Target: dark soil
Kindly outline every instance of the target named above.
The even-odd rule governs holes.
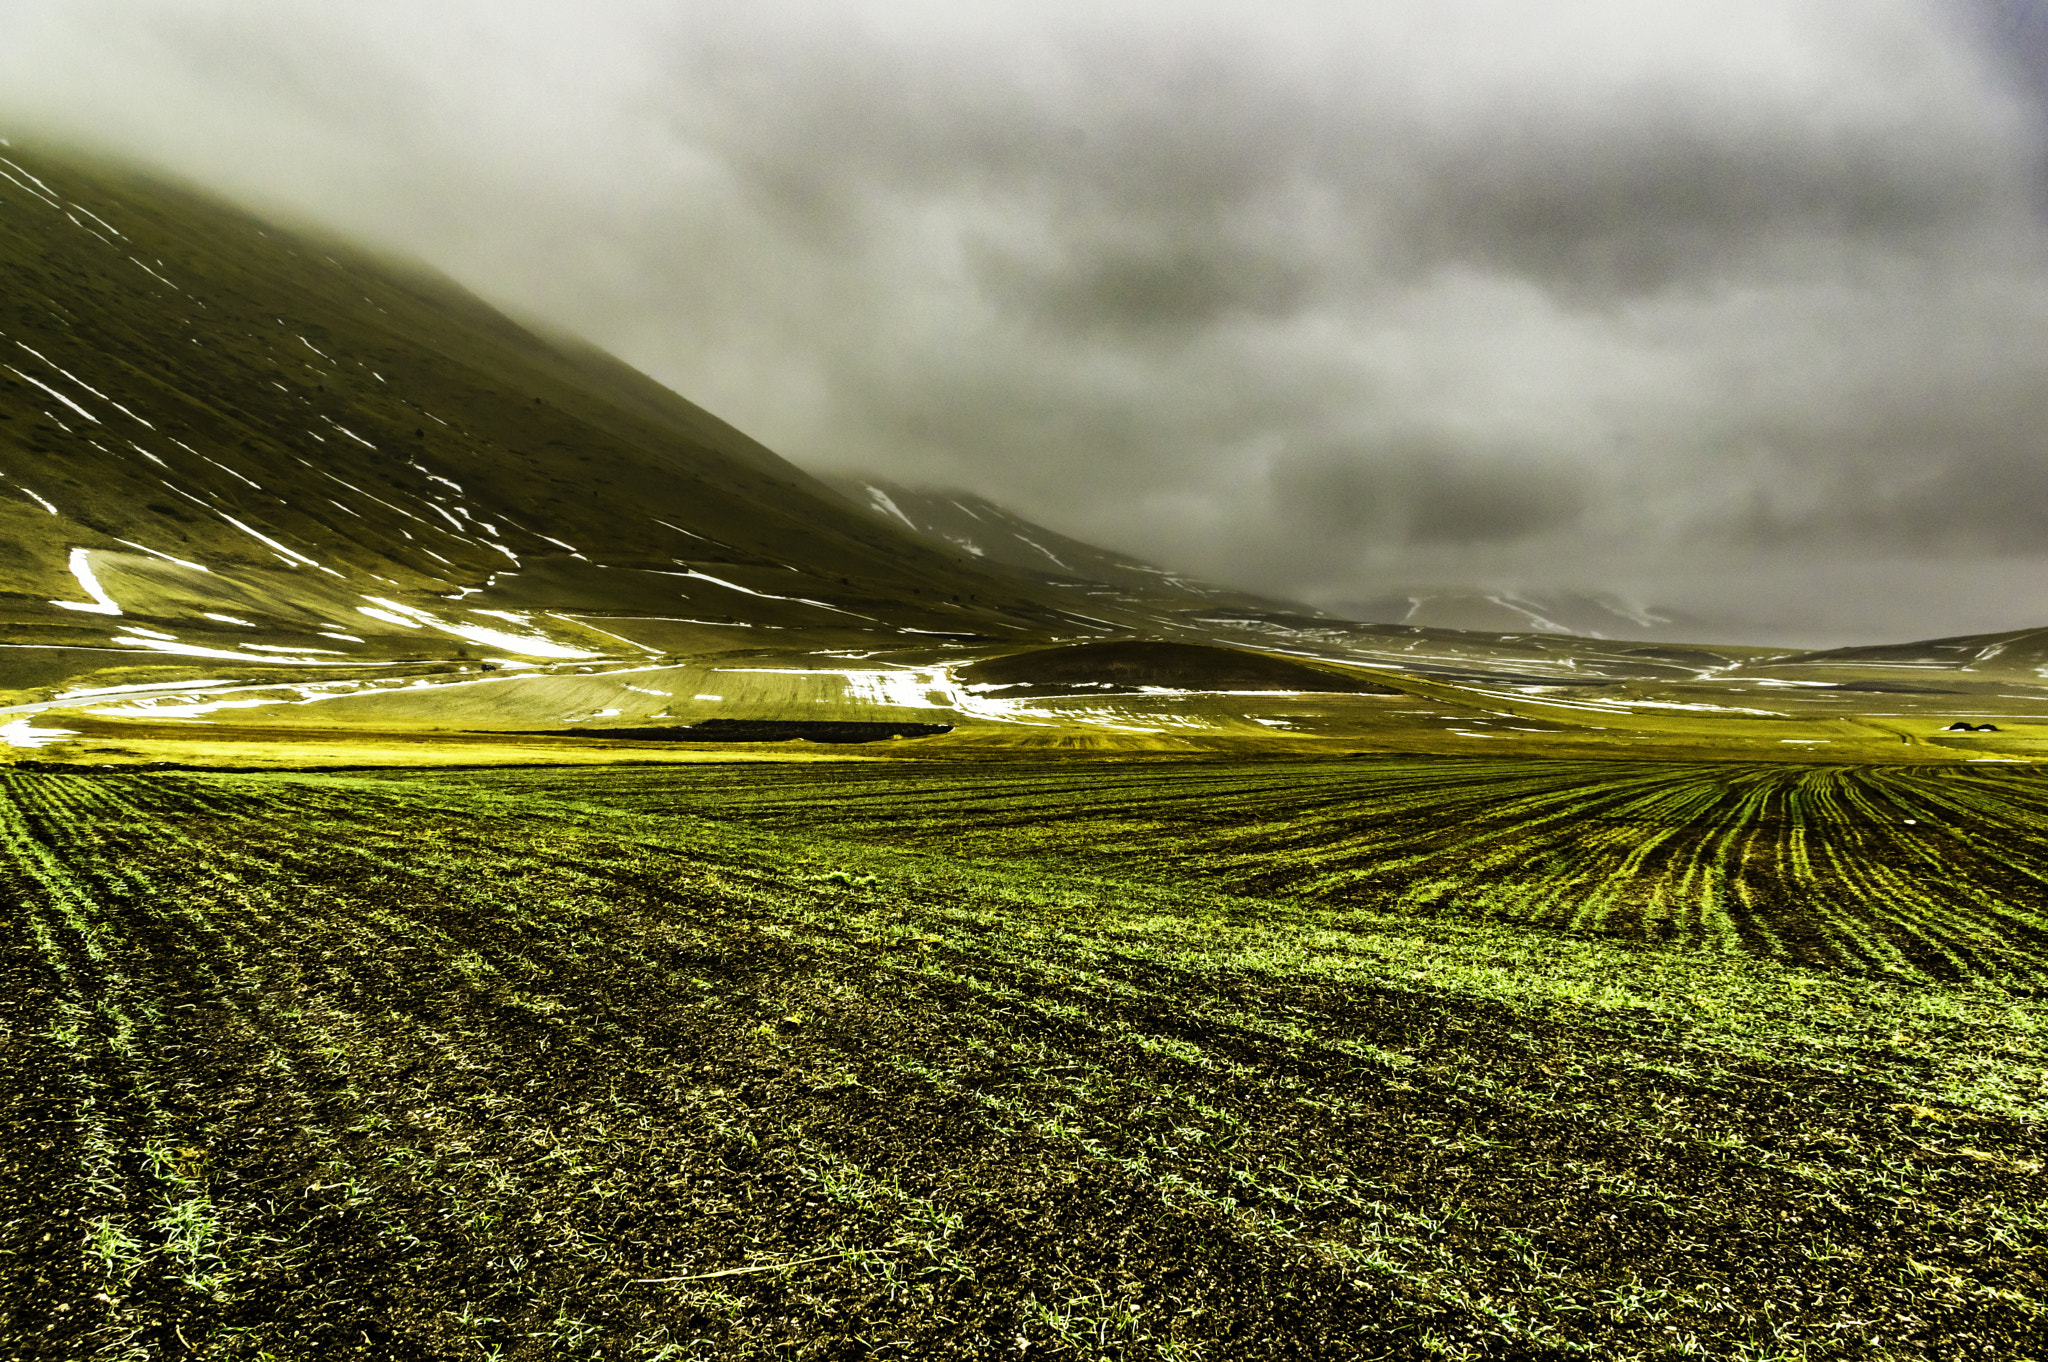
[[[689,726],[616,728],[591,728],[537,731],[538,736],[594,737],[614,740],[739,743],[802,741],[839,744],[857,744],[899,738],[914,738],[939,735],[952,731],[952,724],[866,721],[815,721],[709,719]]]
[[[961,668],[958,676],[969,683],[1004,687],[1006,694],[1025,696],[1058,695],[1105,688],[1159,687],[1186,690],[1304,692],[1398,695],[1397,690],[1339,671],[1231,648],[1170,642],[1126,641],[1068,645],[989,659]]]
[[[1343,917],[1021,867],[1013,883],[949,861],[688,817],[608,814],[549,799],[332,778],[0,775],[0,1356],[23,1359],[918,1358],[1540,1358],[2025,1356],[2041,1342],[2030,1302],[2043,1298],[2038,1128],[1942,1102],[1906,1112],[1898,1080],[1797,1053],[1737,1059],[1676,1029],[1462,993],[1401,972],[1351,980],[1243,963],[1199,966],[1145,950],[1129,923],[1295,921],[1343,951]],[[694,772],[611,772],[686,799]]]

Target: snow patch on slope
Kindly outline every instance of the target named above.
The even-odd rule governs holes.
[[[70,610],[109,615],[120,615],[123,611],[100,584],[91,567],[89,550],[75,547],[69,555],[69,569],[92,601],[88,603],[60,601],[50,601],[53,605]]]

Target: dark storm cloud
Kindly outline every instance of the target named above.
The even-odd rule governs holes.
[[[1338,601],[1425,579],[1653,592],[1700,580],[1746,609],[1758,581],[1828,583],[1831,595],[1786,607],[1820,623],[1866,581],[1870,608],[1954,594],[1900,589],[2003,556],[1984,609],[2048,620],[2007,559],[2047,553],[2048,246],[2041,225],[2048,25],[2036,0],[1958,6],[1908,0],[1447,0],[1443,3],[680,5],[643,0],[315,4],[308,0],[0,0],[0,114],[128,150],[229,189],[423,255],[495,299],[592,336],[804,463],[974,486],[1064,529],[1247,584]]]
[[[1517,539],[1568,524],[1584,504],[1576,475],[1546,470],[1511,456],[1489,456],[1454,446],[1412,442],[1401,448],[1362,450],[1348,448],[1286,456],[1273,468],[1273,491],[1280,518],[1336,543],[1366,540],[1422,544],[1491,542]]]
[[[1683,284],[1709,286],[1769,262],[1757,258],[1788,239],[1847,249],[1935,244],[1943,232],[1967,227],[1995,206],[2003,184],[1978,161],[1953,157],[1951,147],[1921,144],[1913,129],[1875,125],[1848,129],[1832,137],[1787,138],[1782,121],[1763,111],[1671,107],[1640,95],[1618,107],[1600,130],[1521,125],[1483,147],[1463,147],[1445,156],[1398,226],[1411,271],[1450,261],[1512,274],[1593,297],[1643,295]]]
[[[1201,237],[1186,240],[1108,232],[1103,239],[1070,241],[1056,261],[1032,261],[990,247],[976,261],[978,281],[990,301],[1050,331],[1135,340],[1150,336],[1181,338],[1234,318],[1283,316],[1302,304],[1309,283],[1288,265],[1248,245]]]
[[[1734,544],[1774,550],[1877,543],[1902,552],[2048,556],[2048,441],[2048,391],[2030,386],[2022,390],[1985,391],[1951,411],[1915,411],[1880,402],[1841,425],[1797,432],[1787,423],[1758,434],[1757,440],[1771,439],[1780,476],[1754,480],[1746,503],[1734,508],[1719,529]]]

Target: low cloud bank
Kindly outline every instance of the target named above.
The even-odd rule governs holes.
[[[105,145],[428,259],[495,300],[591,336],[805,464],[974,488],[1065,531],[1249,586],[1335,603],[1424,582],[1583,589],[1675,602],[1740,631],[1912,635],[2048,621],[2048,251],[2042,174],[2048,19],[2028,0],[1970,7],[1894,0],[1448,0],[1444,4],[695,6],[600,0],[579,4],[67,0],[1,5],[0,115],[11,126]]]

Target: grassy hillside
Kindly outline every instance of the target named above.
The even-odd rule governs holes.
[[[737,627],[904,628],[1042,637],[1064,618],[1034,585],[880,524],[729,426],[592,348],[527,332],[441,279],[270,224],[138,174],[10,150],[0,169],[0,623],[13,644],[101,650],[169,666],[178,657],[270,666],[379,662],[551,639],[527,657],[609,653],[620,643],[576,626],[578,616],[663,616]],[[96,661],[82,654],[53,659],[75,671]]]

